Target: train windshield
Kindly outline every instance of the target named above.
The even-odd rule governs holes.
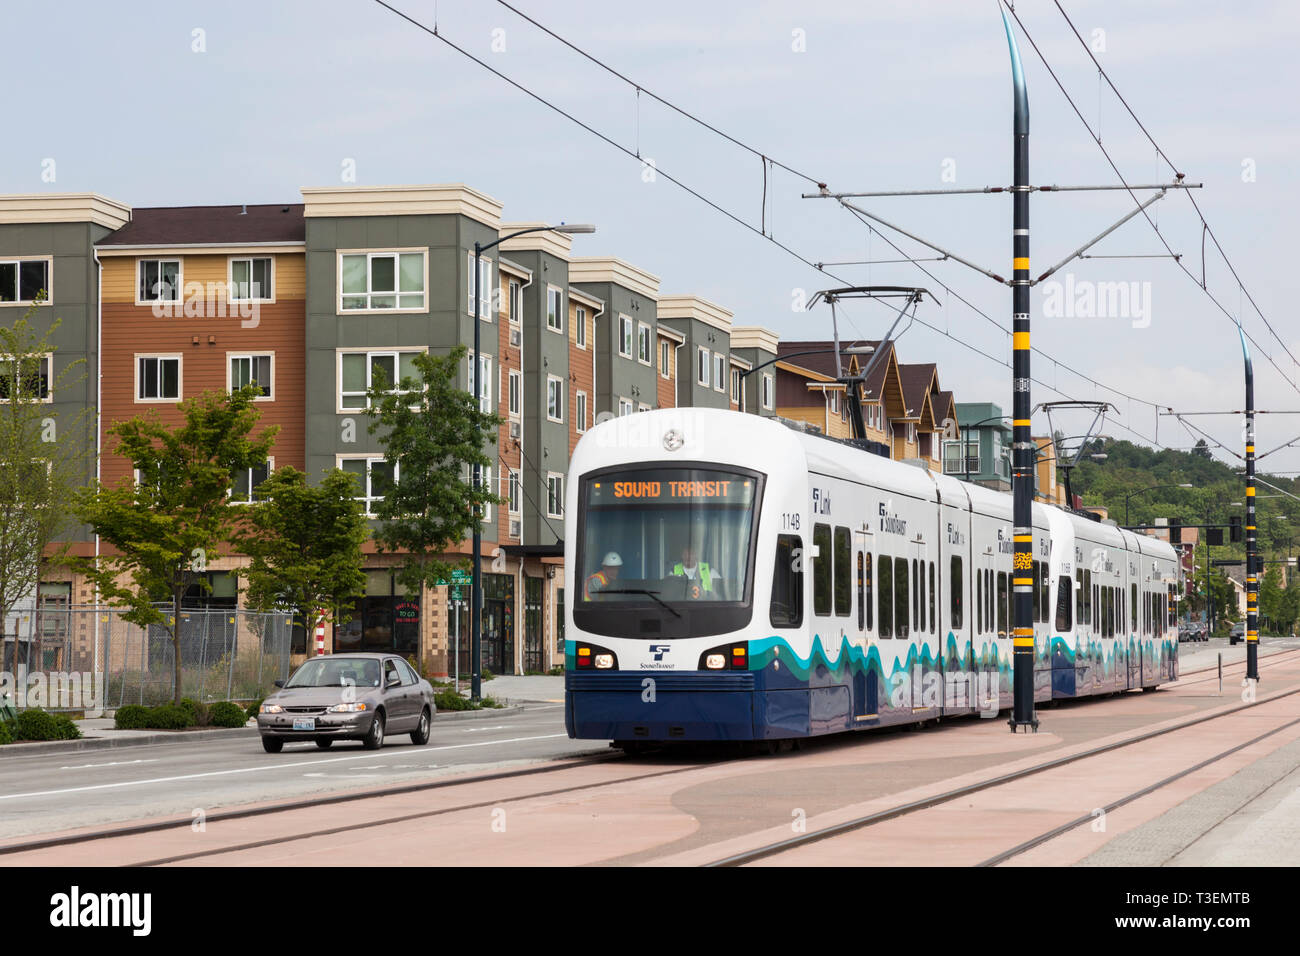
[[[580,584],[578,603],[591,608],[627,603],[658,606],[662,613],[681,618],[683,606],[732,605],[750,600],[752,543],[761,482],[760,476],[713,468],[639,468],[587,477],[582,486],[581,534],[576,555]]]

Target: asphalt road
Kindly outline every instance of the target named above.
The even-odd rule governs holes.
[[[436,722],[428,745],[414,747],[407,736],[389,737],[380,751],[363,751],[359,742],[340,742],[326,752],[309,742],[287,745],[281,754],[265,754],[257,735],[221,740],[134,746],[111,750],[6,757],[0,768],[0,839],[150,817],[207,812],[215,808],[422,779],[609,749],[600,742],[569,740],[564,728],[562,704],[531,704],[521,713],[489,719]]]

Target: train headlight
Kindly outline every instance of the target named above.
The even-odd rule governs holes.
[[[577,645],[575,652],[575,665],[577,669],[618,669],[617,656],[612,651],[599,646],[582,643]]]
[[[726,659],[724,655],[719,653],[706,654],[705,663],[706,669],[717,670],[723,669],[726,665]]]
[[[709,649],[702,654],[699,660],[698,670],[748,670],[748,651],[747,642],[742,641]]]
[[[596,655],[594,659],[596,669],[611,669],[614,664],[614,658],[612,654],[607,653]]]

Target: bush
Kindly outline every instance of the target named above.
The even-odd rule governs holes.
[[[182,699],[179,706],[187,711],[189,722],[186,726],[205,726],[212,722],[208,705],[187,697]]]
[[[182,706],[174,704],[163,704],[149,709],[147,726],[152,729],[177,730],[192,726],[191,722],[192,712]]]
[[[488,668],[483,668],[481,675],[481,681],[489,681],[494,679],[496,675],[494,675]]]
[[[10,725],[8,721],[0,720],[0,745],[6,745],[14,742],[14,738],[10,729]]]
[[[482,698],[481,706],[485,708],[502,708],[506,706],[492,696],[486,696]]]
[[[32,708],[19,713],[14,723],[14,736],[20,740],[41,741],[77,739],[82,736],[80,730],[67,716],[51,714],[39,708]]]
[[[245,709],[234,703],[227,701],[221,701],[211,705],[209,712],[211,726],[231,728],[244,727],[248,719]]]
[[[150,726],[151,708],[133,704],[117,708],[115,715],[115,729],[146,729]]]
[[[247,719],[255,720],[260,710],[263,699],[259,698],[251,703],[245,711]]]
[[[480,705],[452,690],[448,689],[440,692],[435,696],[434,700],[436,707],[439,711],[458,711],[479,709]]]
[[[547,673],[548,676],[564,676],[565,672],[565,665],[554,665]]]

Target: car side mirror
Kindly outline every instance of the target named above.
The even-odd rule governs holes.
[[[401,681],[401,677],[394,675],[390,676],[386,682],[386,688],[389,687],[400,685]]]
[[[274,682],[274,686],[278,688],[283,688],[285,684],[285,679],[275,679]]]

